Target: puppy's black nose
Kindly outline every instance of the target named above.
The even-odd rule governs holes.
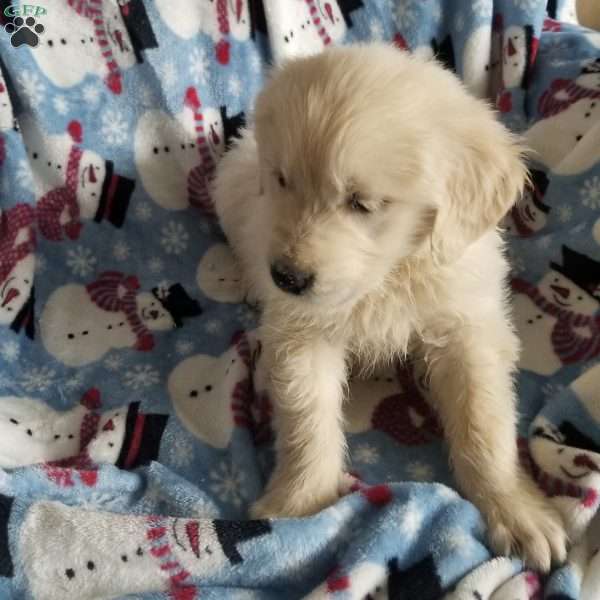
[[[304,272],[296,268],[288,262],[283,260],[277,260],[271,266],[271,275],[274,282],[281,290],[296,295],[301,295],[308,291],[314,282],[314,274]]]

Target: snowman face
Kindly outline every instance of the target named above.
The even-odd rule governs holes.
[[[106,175],[106,163],[98,154],[89,150],[83,152],[79,165],[77,194],[77,198],[83,219],[91,219],[95,216],[101,197],[102,189]]]
[[[168,380],[168,390],[177,415],[185,427],[199,439],[214,447],[224,448],[228,445],[232,430],[233,424],[231,407],[236,386],[240,382],[247,376],[247,369],[234,347],[217,358],[207,355],[192,356],[181,363],[173,370]]]
[[[121,68],[127,68],[133,66],[136,61],[130,38],[124,24],[121,14],[116,5],[109,3],[105,3],[104,21],[106,30],[107,37],[111,46],[114,57]]]
[[[228,2],[229,27],[233,38],[239,41],[244,41],[248,39],[250,34],[250,21],[248,9],[248,0],[227,0]]]
[[[206,139],[212,155],[215,159],[221,156],[225,147],[223,125],[220,112],[214,108],[210,107],[203,110]]]
[[[289,58],[296,56],[311,54],[320,51],[323,46],[322,41],[314,24],[309,11],[308,4],[305,0],[292,0],[292,6],[286,8],[284,13],[278,15],[279,21],[278,25],[279,29],[280,43],[274,46],[275,51],[280,51],[280,58],[284,57]]]
[[[229,247],[225,244],[216,244],[205,253],[199,264],[197,274],[197,283],[202,292],[209,298],[221,302],[242,302],[244,295],[241,283],[241,274],[237,263]]]
[[[342,39],[346,32],[346,25],[342,14],[336,1],[337,0],[317,0],[316,3],[319,13],[320,18],[328,34],[334,41],[338,41]]]
[[[98,463],[104,463],[115,464],[118,459],[125,435],[127,411],[127,407],[122,407],[102,414],[98,425],[97,434],[88,446],[88,454],[92,460]]]
[[[7,277],[0,285],[0,324],[11,324],[29,297],[32,285],[35,265],[35,256],[31,254],[17,262]]]
[[[45,19],[46,30],[37,47],[30,52],[42,71],[56,86],[66,88],[73,86],[81,82],[88,73],[102,74],[105,69],[105,64],[96,39],[93,21],[80,15],[66,3],[56,3],[51,12]]]
[[[581,87],[592,90],[596,91],[600,91],[600,70],[592,73],[586,73],[582,74],[576,79],[576,83]]]
[[[156,331],[166,331],[174,328],[174,323],[172,317],[156,297],[152,293],[144,292],[139,294],[136,299],[138,309],[138,313],[141,319],[148,329]]]
[[[532,454],[537,463],[547,472],[554,476],[564,480],[569,480],[582,485],[590,485],[588,478],[591,477],[600,479],[600,460],[597,454],[588,452],[573,446],[565,445],[564,437],[554,425],[542,417],[538,417],[530,444]]]
[[[177,558],[186,569],[195,576],[209,574],[226,563],[227,559],[223,552],[211,521],[202,521],[183,519],[173,519],[168,528],[171,545]]]
[[[541,230],[547,223],[547,215],[533,203],[533,191],[529,188],[527,188],[521,201],[515,205],[515,209],[518,213],[522,221],[534,232]]]
[[[576,313],[588,316],[593,316],[600,307],[600,303],[594,298],[563,275],[557,271],[551,270],[538,284],[539,291],[544,297],[563,309],[572,311]]]
[[[512,26],[506,29],[504,36],[503,57],[503,77],[504,87],[509,88],[520,87],[525,71],[527,63],[527,43],[525,31],[522,27]]]
[[[178,120],[159,110],[149,110],[138,120],[134,140],[135,163],[145,189],[155,202],[164,208],[174,210],[180,210],[188,207],[188,175],[190,170],[201,162],[193,127],[193,113],[188,108]]]

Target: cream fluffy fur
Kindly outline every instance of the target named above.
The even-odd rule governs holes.
[[[552,560],[564,560],[566,541],[562,523],[533,483],[520,472],[516,451],[513,377],[519,345],[510,322],[505,283],[507,267],[496,225],[522,190],[526,174],[520,144],[496,119],[486,104],[468,95],[455,76],[436,65],[380,44],[332,49],[313,57],[291,61],[275,72],[256,102],[255,125],[220,162],[214,193],[221,224],[241,263],[252,293],[263,304],[263,341],[271,369],[271,391],[277,410],[277,465],[265,494],[253,508],[254,516],[298,516],[313,513],[335,501],[345,465],[342,406],[349,369],[356,365],[366,370],[410,353],[426,361],[432,394],[446,433],[456,478],[466,496],[480,508],[488,520],[492,545],[500,552],[518,551],[533,566],[548,571]],[[315,278],[312,287],[300,296],[281,291],[271,280],[270,264],[282,258]]]

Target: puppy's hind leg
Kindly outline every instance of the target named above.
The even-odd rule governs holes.
[[[563,561],[566,555],[566,537],[561,519],[531,479],[522,472],[518,462],[516,442],[516,413],[512,374],[518,343],[508,324],[502,319],[489,318],[481,322],[465,323],[453,333],[444,348],[424,348],[429,360],[431,397],[440,415],[450,449],[450,456],[457,482],[464,493],[482,512],[488,523],[488,533],[493,549],[502,554],[516,553],[523,557],[529,566],[547,572],[552,562]]]
[[[263,340],[265,355],[271,374],[270,391],[274,406],[276,434],[276,466],[263,497],[252,507],[251,514],[256,518],[310,515],[337,501],[343,475],[345,452],[345,440],[342,425],[342,405],[346,372],[343,348],[335,346],[317,336],[307,336],[305,332],[283,331],[274,335],[267,330]]]

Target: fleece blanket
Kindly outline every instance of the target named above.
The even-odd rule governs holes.
[[[587,600],[600,597],[600,519],[596,516],[600,486],[600,34],[578,28],[571,3],[529,0],[41,0],[37,5],[1,1],[0,60],[0,596],[7,599],[176,598],[352,598],[521,600],[537,598]],[[333,507],[304,520],[248,521],[247,508],[259,495],[273,466],[271,404],[266,389],[256,313],[244,303],[237,268],[214,216],[208,186],[218,160],[247,117],[270,63],[356,40],[388,40],[401,50],[436,56],[462,78],[473,93],[490,99],[507,125],[525,135],[536,152],[526,195],[505,219],[513,268],[515,319],[524,347],[518,380],[521,415],[519,445],[524,465],[564,516],[572,541],[568,562],[546,578],[524,568],[519,560],[489,554],[481,515],[454,490],[439,422],[427,403],[428,389],[420,371],[407,362],[369,381],[353,381],[347,411],[349,450],[347,494]]]

